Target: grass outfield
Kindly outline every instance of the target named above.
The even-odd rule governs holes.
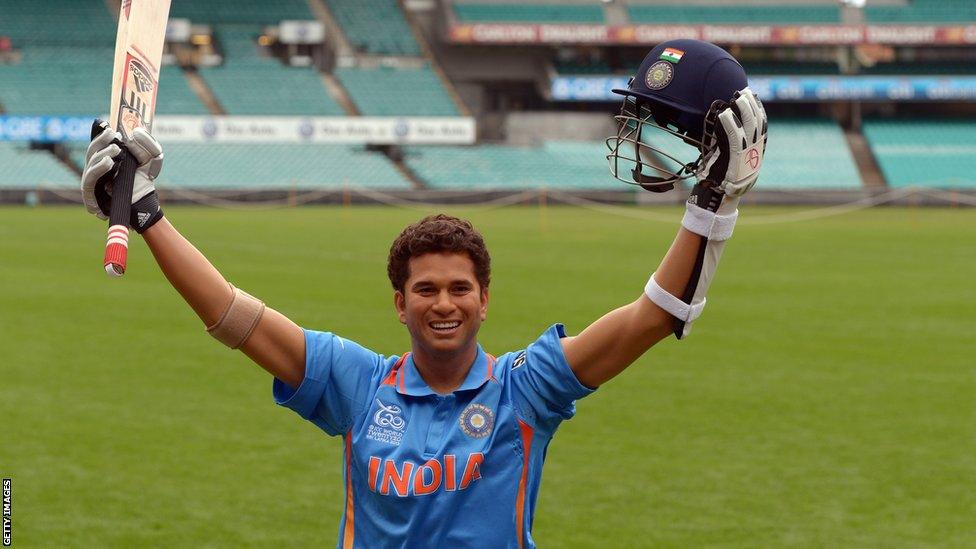
[[[533,534],[541,547],[734,546],[976,546],[976,210],[880,208],[817,221],[740,226],[728,246],[705,313],[686,342],[669,339],[580,404],[577,418],[564,424],[550,448]],[[130,253],[130,270],[123,280],[107,280],[100,267],[105,227],[78,208],[4,208],[0,209],[0,476],[12,478],[14,547],[257,546],[332,546],[343,503],[341,444],[272,402],[270,376],[206,336],[198,319],[167,284],[138,238]],[[334,331],[385,354],[400,354],[409,340],[394,315],[384,260],[393,237],[420,212],[380,208],[303,208],[289,211],[247,212],[168,207],[169,218],[234,282],[305,326]],[[680,210],[656,209],[675,218],[672,225],[570,208],[450,211],[470,217],[485,235],[494,258],[491,308],[480,341],[495,354],[524,347],[553,322],[564,322],[573,334],[611,308],[635,298],[672,239]],[[792,210],[746,207],[743,220]]]

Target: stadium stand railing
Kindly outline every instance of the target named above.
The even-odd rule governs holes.
[[[863,132],[890,187],[901,187],[918,186],[940,188],[976,188],[976,120],[864,120]]]

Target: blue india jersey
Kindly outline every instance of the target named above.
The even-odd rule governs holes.
[[[565,359],[559,339],[565,336],[562,325],[554,325],[524,350],[494,357],[478,347],[477,357],[464,383],[450,395],[438,395],[426,385],[409,355],[385,357],[331,333],[306,330],[306,374],[297,391],[276,379],[273,391],[276,402],[291,409],[332,436],[343,436],[345,509],[339,528],[338,548],[418,547],[535,547],[530,532],[547,447],[560,422],[575,415],[575,401],[593,392],[578,381]]]

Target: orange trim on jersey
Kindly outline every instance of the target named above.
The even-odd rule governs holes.
[[[396,386],[399,378],[402,367],[410,353],[407,353],[400,357],[383,380],[381,385],[387,385]],[[402,387],[402,380],[400,380],[401,389]]]
[[[530,426],[519,418],[518,422],[523,445],[523,466],[516,501],[516,525],[519,547],[522,548],[524,543],[524,514],[525,496],[527,485],[530,453],[534,430]]]
[[[346,478],[346,496],[345,525],[343,535],[343,549],[353,549],[354,545],[354,502],[351,478],[352,477],[351,464],[351,449],[352,445],[351,430],[346,433],[345,438]]]
[[[487,358],[487,369],[486,380],[497,381],[497,379],[493,375],[493,367],[497,361],[496,357],[486,352]]]
[[[398,384],[400,393],[405,393],[405,370],[407,369],[401,367],[399,370],[399,380]]]

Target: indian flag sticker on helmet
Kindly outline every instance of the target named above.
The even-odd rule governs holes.
[[[667,47],[661,55],[659,59],[672,62],[673,63],[678,63],[681,59],[684,54],[684,51],[678,49]]]

